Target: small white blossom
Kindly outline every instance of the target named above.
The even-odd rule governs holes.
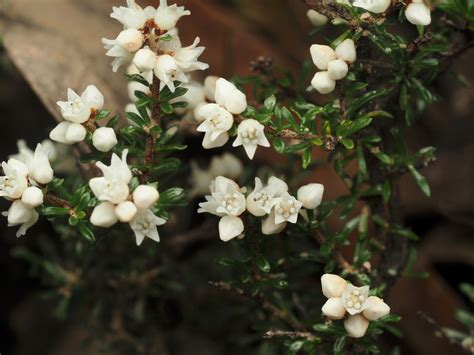
[[[199,206],[198,213],[202,213],[207,212],[222,217],[228,217],[226,218],[221,218],[219,225],[219,235],[221,240],[228,241],[242,234],[244,227],[242,220],[238,217],[246,210],[246,201],[245,196],[241,193],[238,185],[234,181],[219,175],[211,184],[210,189],[212,195],[205,196],[206,202],[200,203]]]
[[[81,124],[77,123],[72,123],[67,121],[63,121],[58,124],[49,134],[50,139],[56,142],[67,144],[73,144],[78,143],[84,140],[87,134],[87,130]]]
[[[19,199],[28,186],[28,169],[26,165],[22,162],[18,160],[11,158],[6,162],[2,162],[2,166],[4,175],[0,177],[0,196],[1,196],[9,200]]]
[[[336,59],[328,63],[328,69],[327,71],[330,78],[334,80],[340,80],[347,76],[348,70],[348,66],[346,62],[340,59]]]
[[[101,92],[93,85],[89,85],[80,96],[72,89],[68,89],[68,101],[58,101],[57,104],[60,107],[63,118],[67,121],[74,123],[85,123],[90,117],[93,109],[97,111],[103,108],[104,102],[104,98]]]
[[[321,94],[328,94],[334,91],[336,85],[336,81],[332,78],[331,77],[327,71],[320,71],[315,74],[311,82],[311,85]]]
[[[405,11],[405,15],[407,19],[411,24],[416,25],[428,26],[431,22],[431,13],[429,7],[425,4],[423,0],[413,0],[407,7]]]
[[[344,61],[348,63],[353,63],[355,62],[357,57],[355,44],[353,40],[351,39],[346,39],[343,41],[336,47],[335,52],[337,59],[343,60]]]
[[[27,230],[38,221],[39,215],[34,209],[27,206],[20,200],[15,200],[7,212],[3,212],[2,215],[7,217],[9,227],[21,226],[16,233],[16,237],[19,237],[25,235]]]
[[[286,228],[287,224],[287,222],[285,222],[277,224],[275,222],[275,212],[273,209],[269,216],[262,221],[262,229],[261,227],[262,234],[266,235],[270,235],[277,234],[281,232]]]
[[[112,154],[111,165],[107,166],[100,162],[96,164],[103,173],[103,177],[94,178],[89,181],[89,184],[95,196],[101,201],[107,201],[114,204],[118,204],[126,200],[129,195],[129,187],[128,185],[132,177],[132,174],[126,162],[126,158],[129,150],[124,150],[122,154],[122,160],[116,154]]]
[[[234,148],[238,146],[243,145],[249,159],[253,159],[258,145],[265,147],[270,147],[270,144],[264,133],[264,126],[259,122],[253,119],[246,119],[241,122],[238,127],[237,137],[233,144]]]
[[[302,203],[292,196],[286,192],[281,195],[282,196],[277,198],[273,201],[275,216],[275,224],[279,224],[285,222],[296,223],[298,216],[298,214],[302,206]]]
[[[98,150],[102,152],[107,152],[111,150],[118,142],[114,129],[109,127],[101,127],[96,129],[92,137],[93,146]]]
[[[351,4],[355,7],[363,8],[364,9],[374,13],[379,14],[383,13],[389,8],[391,4],[391,0],[356,0]]]
[[[24,205],[30,208],[35,208],[39,206],[43,203],[44,196],[42,190],[35,186],[29,186],[23,193],[21,197],[21,201],[22,201]]]
[[[298,200],[302,203],[303,207],[307,209],[314,209],[318,207],[321,203],[324,191],[324,187],[322,184],[312,183],[303,186],[299,188],[297,192],[297,196]]]
[[[138,211],[137,207],[133,202],[129,201],[125,201],[120,203],[115,207],[115,213],[117,216],[120,222],[127,223],[131,221],[136,215]]]
[[[137,208],[142,209],[149,209],[158,201],[159,197],[159,193],[157,189],[153,186],[147,185],[140,185],[134,190],[133,195],[133,201],[137,207]]]
[[[115,204],[108,202],[102,202],[94,208],[90,218],[90,222],[95,226],[104,228],[108,228],[112,226],[118,222],[118,218],[115,212],[115,208],[116,208]]]
[[[220,77],[216,82],[215,96],[215,100],[217,104],[224,108],[232,114],[236,115],[240,114],[245,110],[247,106],[247,102],[245,94],[240,91],[234,84]]]
[[[197,128],[197,131],[201,132],[205,132],[203,143],[203,147],[207,149],[218,147],[223,145],[228,141],[229,137],[228,132],[232,127],[234,120],[232,114],[224,108],[216,104],[208,104],[201,107],[198,114],[205,118],[205,121],[200,124]]]
[[[369,296],[369,286],[357,287],[353,286],[337,275],[331,274],[324,274],[321,278],[321,282],[323,294],[329,299],[322,307],[322,313],[329,318],[334,320],[341,319],[348,313],[348,317],[344,322],[344,326],[349,336],[355,338],[363,337],[369,325],[369,320],[376,320],[390,313],[390,307],[379,298],[374,296]]]
[[[264,187],[260,179],[257,176],[255,179],[255,187],[253,191],[247,197],[247,210],[253,215],[259,217],[270,214],[273,206],[273,202],[275,197],[277,193],[276,188],[271,184]]]
[[[312,9],[309,9],[306,14],[308,18],[312,25],[316,27],[320,27],[324,25],[328,22],[328,17],[324,15],[323,15],[316,11]]]
[[[29,155],[34,154],[34,151],[29,148],[25,140],[21,139],[17,141],[18,154],[9,155],[9,158],[15,159],[25,163],[25,157]],[[46,139],[41,142],[42,149],[47,155],[50,162],[54,162],[58,157],[58,151],[54,143],[50,139]]]
[[[38,144],[34,152],[34,153],[25,150],[21,152],[23,155],[25,160],[24,161],[28,169],[28,174],[29,178],[40,184],[47,184],[53,180],[54,176],[54,172],[52,168],[49,160],[47,151],[44,150],[41,144]]]
[[[133,59],[133,65],[138,69],[139,73],[148,72],[152,71],[155,68],[157,60],[156,54],[148,47],[146,47],[137,51]]]
[[[167,221],[157,216],[150,210],[138,210],[138,211],[134,218],[130,222],[130,226],[133,231],[135,235],[137,247],[141,245],[145,237],[149,238],[159,243],[160,239],[158,232],[157,227],[166,223]]]
[[[170,30],[175,27],[179,19],[184,16],[190,15],[192,13],[188,10],[184,10],[186,9],[182,6],[178,6],[175,4],[168,6],[167,0],[160,0],[160,4],[158,8],[154,17],[155,22],[162,31]]]
[[[322,70],[326,70],[329,62],[336,59],[336,54],[334,50],[330,46],[314,44],[310,47],[310,51],[313,62],[318,69]]]
[[[119,6],[121,7],[113,7],[113,11],[110,16],[118,21],[123,25],[125,29],[133,28],[134,29],[141,29],[149,19],[153,19],[156,13],[156,8],[149,6],[144,9],[137,4],[136,4],[135,0],[127,0],[127,7]]]

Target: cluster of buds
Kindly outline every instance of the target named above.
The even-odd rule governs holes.
[[[259,178],[255,178],[255,189],[246,197],[244,193],[247,189],[241,189],[235,181],[219,175],[210,185],[211,195],[205,196],[206,201],[199,204],[198,213],[210,213],[221,217],[219,224],[219,235],[221,240],[228,241],[241,235],[244,231],[244,224],[241,217],[246,211],[257,217],[262,217],[261,230],[263,234],[268,235],[277,234],[283,231],[289,222],[296,223],[299,214],[303,212],[302,208],[315,209],[320,205],[324,191],[323,185],[314,183],[303,186],[298,191],[296,198],[288,193],[288,185],[282,180],[276,177],[270,177],[265,187]]]
[[[97,166],[102,172],[104,176],[91,179],[89,185],[93,193],[101,203],[95,207],[90,218],[92,224],[99,227],[108,228],[120,222],[129,224],[135,235],[137,245],[141,245],[145,237],[147,237],[159,243],[159,235],[156,226],[163,225],[166,221],[153,213],[152,208],[159,199],[159,192],[154,186],[148,185],[139,185],[132,193],[129,186],[132,179],[132,173],[127,164],[126,160],[128,151],[124,150],[121,158],[113,154],[111,160],[111,165],[107,166],[101,162],[97,162]]]
[[[15,235],[18,237],[24,235],[28,229],[38,221],[38,214],[34,209],[43,204],[44,196],[43,191],[43,187],[52,181],[54,173],[48,157],[48,151],[38,144],[34,152],[27,149],[23,149],[14,158],[10,158],[7,162],[2,162],[2,166],[4,175],[0,177],[0,195],[12,203],[8,211],[2,214],[7,217],[9,226],[21,226]]]
[[[345,78],[349,69],[348,64],[353,64],[356,60],[356,50],[354,42],[352,39],[346,39],[337,46],[335,50],[328,46],[315,44],[310,47],[310,51],[313,62],[320,71],[315,74],[311,82],[312,86],[321,94],[328,94],[334,91],[336,85],[336,81]]]
[[[208,64],[198,61],[198,57],[203,53],[205,47],[198,47],[200,38],[196,38],[193,44],[187,47],[182,47],[176,26],[179,19],[184,16],[192,14],[189,10],[175,4],[168,6],[167,0],[160,0],[160,5],[156,8],[150,6],[143,9],[133,0],[127,0],[127,7],[114,7],[111,16],[122,24],[124,28],[114,40],[103,38],[102,40],[108,56],[114,57],[112,64],[113,70],[117,71],[121,65],[132,63],[144,77],[154,74],[160,81],[160,90],[167,86],[173,93],[175,89],[174,81],[189,82],[188,73],[194,71],[208,69]]]
[[[328,299],[322,308],[322,313],[331,320],[339,320],[344,318],[348,314],[344,322],[344,326],[349,336],[355,338],[359,338],[364,336],[369,326],[369,321],[373,321],[390,314],[390,307],[381,299],[375,296],[369,296],[369,286],[357,287],[349,283],[338,275],[330,274],[324,274],[321,279],[322,292]]]
[[[205,133],[202,145],[204,148],[209,149],[223,146],[229,140],[229,136],[228,132],[232,127],[235,121],[235,117],[243,113],[247,107],[247,102],[246,95],[242,92],[233,84],[223,78],[219,78],[216,82],[214,94],[215,103],[212,103],[200,106],[197,111],[197,116],[204,121],[198,126],[197,131]],[[264,132],[264,125],[253,119],[244,119],[239,124],[237,130],[237,137],[233,143],[233,147],[243,146],[249,159],[253,159],[258,145],[266,147],[271,146]]]

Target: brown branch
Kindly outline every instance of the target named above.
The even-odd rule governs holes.
[[[263,337],[267,339],[277,338],[282,337],[293,339],[303,339],[311,341],[318,340],[319,338],[313,334],[308,332],[297,332],[277,330],[271,329],[266,332]]]
[[[146,182],[149,180],[153,163],[155,158],[155,148],[157,137],[152,131],[148,131],[148,136],[146,140],[146,144],[144,156],[144,171],[141,177],[141,182]],[[153,125],[160,125],[161,112],[159,104],[157,100],[159,93],[159,89],[160,83],[158,78],[154,75],[151,89],[152,105],[151,119]]]
[[[46,204],[51,205],[56,207],[72,209],[72,205],[67,201],[56,196],[52,194],[48,193],[49,194],[45,194],[44,197],[43,202]]]
[[[292,328],[299,331],[305,331],[306,327],[301,323],[290,316],[288,312],[279,308],[269,301],[265,296],[260,293],[254,297],[253,297],[244,290],[240,288],[236,287],[224,282],[220,281],[221,282],[209,282],[210,286],[219,290],[228,292],[238,296],[243,297],[256,302],[274,318],[282,321]]]

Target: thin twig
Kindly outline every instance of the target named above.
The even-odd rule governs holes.
[[[307,332],[286,331],[278,330],[271,329],[266,332],[263,337],[268,339],[282,337],[293,339],[303,339],[307,340],[312,341],[319,339],[318,337],[311,333]]]

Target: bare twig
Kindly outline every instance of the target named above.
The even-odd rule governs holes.
[[[303,339],[307,340],[312,341],[319,339],[318,337],[311,333],[307,332],[299,332],[287,331],[277,330],[271,329],[266,332],[263,337],[268,339],[275,338],[283,337],[293,339]]]

